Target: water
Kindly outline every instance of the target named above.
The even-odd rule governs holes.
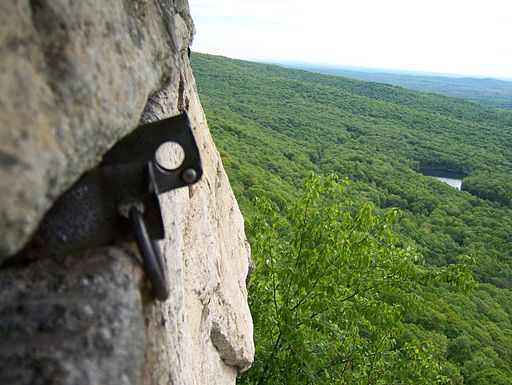
[[[435,178],[450,185],[458,190],[461,190],[462,184],[462,180],[460,179],[449,178],[443,177],[439,177],[435,176]]]
[[[460,191],[462,186],[462,181],[463,175],[450,171],[437,170],[425,169],[419,170],[423,175],[427,176],[431,176],[441,181],[450,185]]]

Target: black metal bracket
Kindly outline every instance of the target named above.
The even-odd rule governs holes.
[[[136,241],[142,257],[145,271],[152,284],[153,295],[162,301],[168,297],[169,291],[163,260],[155,240],[164,238],[164,228],[158,194],[174,189],[191,185],[202,177],[202,167],[198,148],[194,139],[187,114],[182,114],[174,117],[139,127],[109,150],[98,167],[82,176],[73,186],[60,196],[41,223],[39,228],[31,241],[22,251],[7,261],[4,265],[30,261],[49,256],[58,255],[122,243]],[[156,152],[164,142],[174,142],[180,145],[184,152],[184,159],[181,165],[175,169],[166,169],[156,161]]]

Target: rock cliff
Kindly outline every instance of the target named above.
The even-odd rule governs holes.
[[[161,199],[167,236],[160,244],[166,263],[171,291],[170,298],[164,302],[153,302],[133,244],[41,260],[30,265],[0,269],[0,384],[234,384],[238,372],[248,369],[253,359],[252,322],[247,302],[246,278],[249,270],[250,255],[243,228],[243,220],[206,124],[187,55],[194,29],[186,1],[156,0],[111,1],[87,0],[77,2],[62,0],[11,0],[0,3],[0,116],[3,122],[0,134],[0,260],[4,260],[24,245],[56,198],[82,174],[96,165],[105,151],[139,124],[173,116],[186,108],[202,156],[204,171],[201,181],[190,187],[164,194]]]

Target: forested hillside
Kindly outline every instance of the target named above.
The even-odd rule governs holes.
[[[287,66],[324,74],[335,75],[355,79],[389,84],[422,91],[438,93],[449,96],[465,99],[483,104],[492,107],[512,110],[512,81],[506,81],[497,79],[487,78],[455,77],[418,75],[401,73],[391,73],[372,71],[361,71],[336,68],[320,67],[312,65],[303,65],[282,63]]]
[[[455,384],[512,384],[512,113],[438,95],[422,93],[384,84],[372,83],[201,54],[192,53],[192,63],[201,98],[210,127],[244,215],[249,219],[256,211],[252,201],[256,197],[266,196],[282,207],[298,198],[307,174],[312,171],[323,174],[335,173],[351,182],[345,193],[359,206],[372,201],[377,214],[396,208],[400,209],[399,228],[400,242],[421,252],[430,266],[444,266],[453,262],[458,255],[470,255],[479,262],[474,268],[474,277],[480,284],[468,295],[439,284],[418,293],[420,305],[415,312],[407,314],[403,333],[421,341],[430,341],[435,347],[434,358],[443,366],[443,373]],[[418,172],[423,168],[453,171],[464,175],[462,192]]]

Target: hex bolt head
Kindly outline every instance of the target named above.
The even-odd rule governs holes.
[[[188,184],[191,184],[195,182],[197,178],[197,173],[194,169],[190,168],[186,169],[185,169],[182,174],[181,177],[184,182]]]

